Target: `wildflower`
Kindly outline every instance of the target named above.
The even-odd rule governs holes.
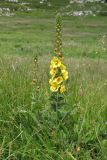
[[[62,94],[66,91],[65,84],[65,83],[68,78],[68,72],[66,67],[63,62],[64,58],[62,52],[62,43],[61,36],[62,38],[61,31],[61,18],[58,14],[57,20],[56,18],[57,25],[56,30],[56,34],[55,49],[54,49],[56,56],[55,55],[51,61],[50,68],[50,73],[51,77],[49,81],[50,87],[51,92],[55,94],[52,94],[51,99],[51,103],[52,101],[51,105],[54,110],[57,111],[57,109],[61,107],[62,106],[62,102],[64,99],[64,97],[60,95]]]
[[[55,56],[51,62],[52,67],[55,68],[62,66],[61,65],[61,61],[56,57]]]
[[[57,92],[59,89],[60,93],[66,92],[65,91],[65,85],[63,84],[65,80],[66,81],[68,78],[68,72],[65,65],[64,65],[58,57],[54,57],[51,61],[50,70],[50,74],[52,77],[49,81],[50,86],[50,90],[53,92]]]
[[[59,89],[60,87],[60,93],[63,93],[65,90],[65,86],[63,85],[64,81],[66,81],[68,78],[68,72],[66,67],[59,58],[55,56],[51,61],[50,70],[50,74],[52,77],[49,81],[50,86],[50,90],[53,92],[57,92]]]
[[[65,85],[62,85],[60,88],[60,93],[66,92],[65,91]]]
[[[56,69],[54,68],[53,67],[50,71],[50,75],[54,76],[56,73]]]
[[[54,79],[54,80],[57,84],[61,84],[63,82],[63,78],[64,77],[60,76]]]
[[[57,92],[60,86],[59,86],[57,82],[55,82],[51,83],[50,91],[51,90],[53,92]]]
[[[68,79],[68,71],[64,70],[62,70],[62,74],[65,81],[66,80]]]
[[[66,67],[63,63],[62,65],[61,63],[60,68],[62,71],[67,69],[66,68]]]

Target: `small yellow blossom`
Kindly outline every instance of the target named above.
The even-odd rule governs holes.
[[[50,90],[53,92],[57,92],[60,86],[55,82],[54,81],[51,85]]]
[[[66,70],[66,66],[63,64],[61,64],[60,67],[61,70]]]
[[[54,80],[57,84],[61,84],[63,82],[63,78],[64,77],[60,76],[54,79]]]
[[[50,71],[50,75],[54,76],[56,73],[56,69],[54,68],[53,67]]]
[[[66,92],[65,91],[65,85],[62,85],[60,88],[60,93]]]
[[[61,61],[56,57],[55,56],[51,62],[51,67],[56,68],[61,66]]]
[[[62,75],[65,81],[66,80],[68,79],[68,71],[66,70],[62,70]]]

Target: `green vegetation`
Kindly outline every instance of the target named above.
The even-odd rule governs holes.
[[[0,17],[0,21],[1,23],[0,28],[0,32],[1,36],[0,39],[1,55],[7,54],[12,55],[29,55],[38,54],[36,55],[46,54],[51,52],[53,48],[54,35],[55,27],[54,29],[55,21],[52,17],[52,12],[45,13],[45,11],[43,11],[39,10],[32,13],[24,13],[18,16],[10,17]],[[65,17],[63,21],[63,36],[64,54],[67,56],[79,57],[83,57],[98,58],[96,57],[106,58],[107,56],[106,52],[107,48],[106,42],[107,40],[105,37],[105,43],[104,45],[105,51],[102,50],[102,40],[103,35],[106,35],[107,31],[106,17],[100,16],[101,17],[98,16],[94,17]],[[43,18],[44,15],[47,18]],[[54,14],[53,17],[55,17]]]
[[[69,79],[67,88],[67,92],[65,95],[66,102],[59,112],[59,120],[57,123],[57,117],[55,112],[51,108],[49,99],[50,93],[48,81],[49,79],[49,66],[53,53],[55,27],[55,18],[56,10],[35,9],[30,12],[19,12],[13,17],[0,16],[0,160],[70,160],[107,160],[107,114],[106,116],[107,108],[107,74],[107,29],[106,16],[101,16],[71,17],[63,16],[63,53],[65,58],[65,62],[69,71]],[[34,64],[34,58],[37,57],[36,68]],[[36,79],[36,84],[31,80],[35,77]]]

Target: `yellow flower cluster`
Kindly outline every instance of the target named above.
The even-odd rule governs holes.
[[[50,70],[50,74],[52,77],[49,81],[50,86],[50,90],[53,92],[61,91],[59,92],[62,93],[65,91],[65,87],[64,83],[68,78],[68,72],[65,65],[63,64],[61,60],[56,57],[54,57],[51,61]]]

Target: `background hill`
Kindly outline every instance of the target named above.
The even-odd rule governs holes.
[[[63,7],[65,7],[69,5],[70,5],[72,9],[77,9],[78,11],[78,5],[79,7],[83,7],[83,6],[87,8],[87,7],[90,8],[90,6],[94,6],[94,11],[96,7],[97,8],[99,9],[99,4],[100,6],[100,7],[104,7],[104,9],[106,5],[104,4],[106,3],[102,3],[105,1],[96,2],[96,1],[92,3],[89,2],[85,3],[79,3],[82,2],[84,1],[80,0],[81,1],[77,0],[79,1],[73,0],[75,1],[71,0],[72,1],[68,0],[7,0],[3,1],[5,0],[0,0],[0,7],[8,7],[12,9],[15,8],[13,9],[17,9],[19,7],[25,6],[29,7],[28,6],[32,8],[37,8],[52,9],[59,9]],[[74,1],[75,3],[73,3]],[[77,1],[78,3],[76,3]]]

